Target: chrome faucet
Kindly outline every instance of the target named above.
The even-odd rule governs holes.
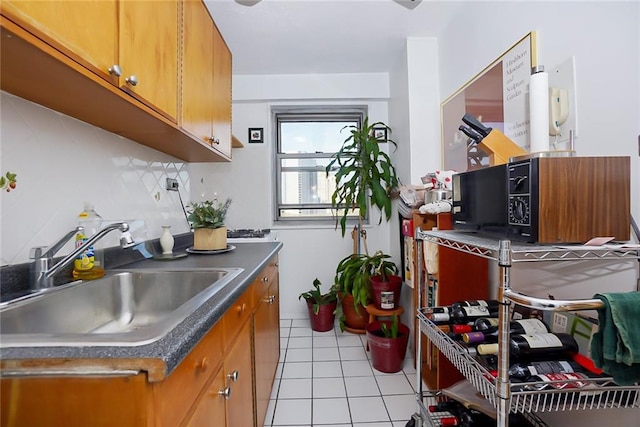
[[[30,257],[33,261],[31,275],[31,281],[30,285],[32,290],[39,290],[53,287],[53,276],[72,261],[90,246],[103,237],[111,231],[118,229],[122,232],[119,245],[123,248],[128,248],[133,246],[135,242],[129,231],[129,226],[127,222],[115,222],[103,228],[53,266],[49,266],[54,256],[75,234],[84,230],[83,226],[78,226],[69,232],[47,250],[47,247],[36,247],[31,249]]]

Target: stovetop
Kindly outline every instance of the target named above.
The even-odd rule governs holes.
[[[272,231],[269,229],[238,229],[234,230],[227,230],[227,238],[263,238]]]

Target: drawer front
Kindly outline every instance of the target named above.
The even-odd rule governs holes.
[[[239,297],[225,313],[222,319],[222,322],[224,330],[224,348],[225,352],[235,340],[240,329],[249,318],[253,309],[253,287],[251,286]]]
[[[223,327],[219,321],[179,365],[165,381],[152,384],[155,389],[155,415],[158,421],[156,425],[169,426],[178,426],[197,398],[199,394],[213,374],[218,371],[223,359]]]
[[[254,298],[253,303],[254,307],[257,307],[258,303],[265,297],[270,286],[277,280],[278,274],[278,260],[277,256],[270,260],[268,264],[261,272],[252,284],[254,291]]]

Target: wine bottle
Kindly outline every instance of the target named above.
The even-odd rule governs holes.
[[[541,355],[548,357],[552,355],[563,354],[569,354],[578,352],[578,345],[576,341],[570,334],[562,333],[544,333],[540,334],[532,334],[512,335],[510,338],[510,355],[516,358],[521,357],[533,357]]]
[[[480,318],[475,320],[474,322],[474,326],[476,331],[482,331],[490,328],[494,326],[498,326],[499,323],[499,319],[494,317],[495,318]]]
[[[451,411],[456,409],[459,404],[456,401],[452,400],[447,400],[445,401],[441,401],[434,405],[430,405],[429,404],[428,409],[430,413],[438,412]]]
[[[475,331],[475,327],[473,325],[469,324],[455,324],[451,326],[451,331],[457,334],[463,334]]]
[[[550,328],[545,323],[538,319],[530,318],[532,319],[524,319],[514,320],[510,322],[510,334],[533,334],[546,333],[550,332]],[[498,326],[494,326],[483,331],[479,331],[464,333],[462,338],[465,343],[475,344],[476,343],[490,343],[497,342],[499,338],[499,330]]]
[[[492,311],[496,311],[500,305],[499,301],[495,300],[468,300],[464,301],[459,301],[452,304],[452,309],[459,308],[465,306],[470,307],[474,307],[483,306],[488,307],[488,309]]]
[[[495,311],[492,306],[482,305],[477,305],[467,306],[459,305],[454,307],[450,314],[451,323],[462,324],[467,324],[473,322],[478,318],[493,317],[497,317],[498,313],[496,306]]]
[[[553,374],[557,373],[561,374],[578,372],[582,372],[580,365],[572,361],[560,360],[558,361],[542,361],[526,363],[517,363],[512,365],[509,369],[509,374],[510,378],[524,379],[541,374]]]

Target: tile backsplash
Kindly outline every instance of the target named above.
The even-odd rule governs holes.
[[[0,222],[1,230],[0,265],[28,262],[30,247],[49,246],[77,224],[76,218],[85,201],[93,204],[96,211],[106,220],[134,220],[139,227],[133,232],[138,241],[160,237],[162,225],[171,225],[173,235],[190,231],[180,198],[187,204],[190,199],[189,165],[173,157],[5,92],[0,92],[0,174],[16,173],[17,186],[10,192],[0,192]],[[175,178],[179,181],[179,193],[165,190],[166,177]],[[105,246],[117,245],[117,235],[113,232]],[[59,253],[64,254],[72,247],[71,243]]]

